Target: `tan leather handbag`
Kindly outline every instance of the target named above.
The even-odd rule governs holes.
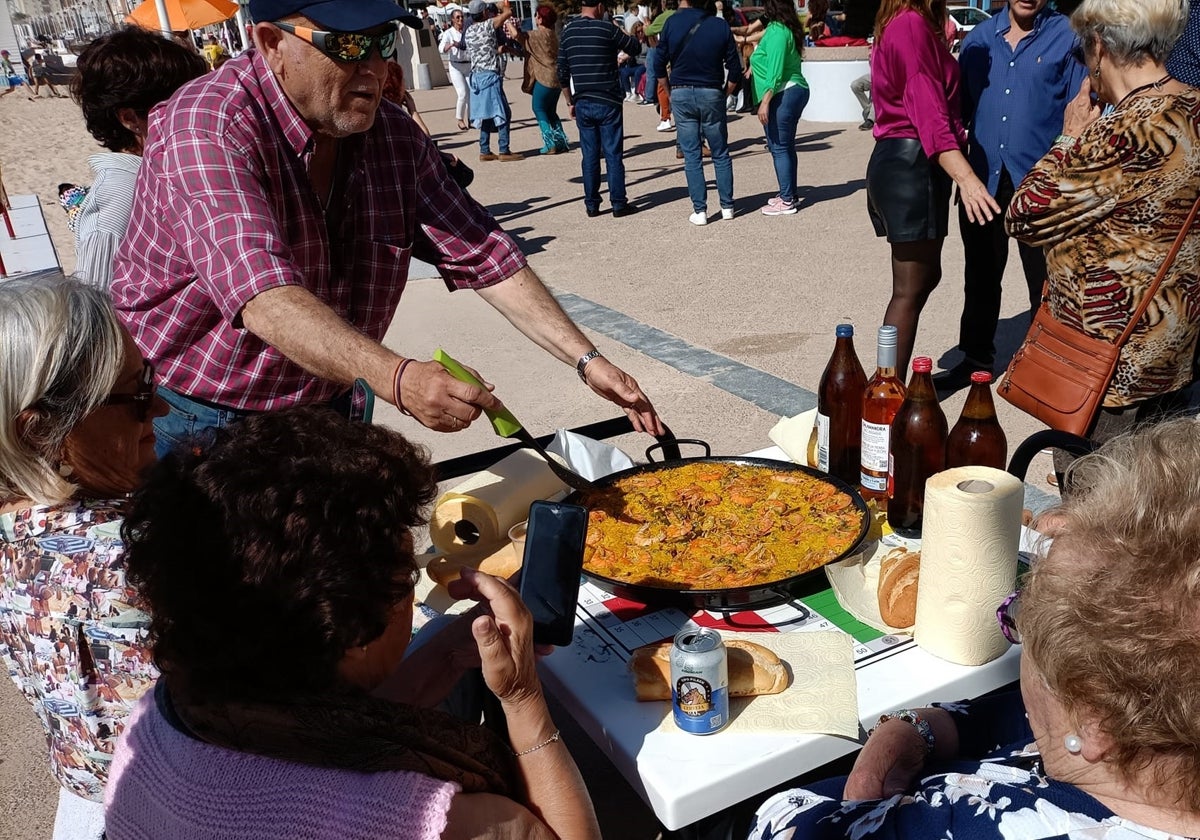
[[[1090,430],[1114,375],[1121,350],[1142,318],[1193,225],[1200,207],[1199,196],[1155,278],[1116,344],[1086,335],[1054,318],[1044,297],[1023,343],[1012,359],[998,387],[998,393],[1005,400],[1055,429],[1085,437]]]

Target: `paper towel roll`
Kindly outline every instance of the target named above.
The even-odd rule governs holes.
[[[1023,483],[1006,472],[988,467],[969,466],[950,469],[930,477],[926,482],[922,537],[922,550],[914,638],[921,647],[944,659],[963,665],[978,665],[999,657],[1008,647],[994,616],[998,605],[1015,588],[1023,499]]]
[[[437,501],[429,526],[431,542],[438,551],[446,554],[481,551],[508,541],[507,532],[511,526],[527,519],[530,503],[535,500],[548,498],[567,489],[554,475],[540,456],[527,449],[521,449],[447,492]]]

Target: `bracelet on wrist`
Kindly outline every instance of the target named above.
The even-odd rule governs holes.
[[[1073,136],[1064,133],[1060,133],[1055,139],[1053,145],[1060,146],[1069,146],[1074,144],[1077,138]]]
[[[586,374],[586,367],[595,359],[601,357],[601,353],[598,349],[594,349],[579,358],[576,364],[576,370],[579,377],[583,382],[587,383]]]
[[[522,751],[514,751],[513,754],[516,758],[527,755],[537,751],[551,744],[560,740],[561,736],[561,730],[557,729],[549,738],[534,746]]]
[[[925,751],[926,757],[934,752],[935,738],[931,727],[928,721],[914,710],[908,709],[900,709],[887,714],[881,715],[876,725],[868,733],[868,739],[874,733],[879,726],[893,719],[903,721],[914,727],[925,743]]]
[[[408,364],[414,360],[411,358],[404,358],[398,365],[393,377],[393,403],[400,411],[403,415],[413,417],[412,413],[404,407],[401,395],[401,378]]]

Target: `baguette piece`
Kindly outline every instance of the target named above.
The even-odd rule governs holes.
[[[425,570],[431,579],[443,586],[460,577],[462,567],[468,566],[498,577],[506,579],[521,568],[523,559],[517,552],[511,543],[506,542],[492,551],[466,552],[437,556],[428,563]]]
[[[726,641],[730,697],[741,697],[781,693],[790,683],[788,669],[773,651],[757,643],[735,639]],[[634,677],[636,698],[640,701],[671,700],[670,659],[672,639],[636,648],[627,666]]]
[[[911,552],[903,548],[895,548],[882,557],[878,581],[878,602],[881,618],[887,625],[897,628],[907,628],[915,624],[915,619],[919,574],[920,552]]]

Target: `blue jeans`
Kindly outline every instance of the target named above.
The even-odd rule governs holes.
[[[600,204],[600,157],[602,153],[606,163],[609,197],[613,210],[623,209],[627,202],[623,156],[623,112],[621,106],[587,98],[575,100],[575,117],[580,137],[580,147],[582,154],[582,174],[585,204],[589,210],[597,210]]]
[[[619,70],[621,85],[623,92],[636,94],[638,82],[643,75],[647,72],[643,65],[624,65]]]
[[[734,208],[732,164],[727,145],[726,99],[722,89],[672,87],[670,92],[672,113],[676,123],[678,141],[684,157],[684,166],[688,189],[694,212],[707,212],[706,185],[703,169],[701,136],[708,142],[715,172],[717,190],[721,209]]]
[[[764,128],[769,151],[772,156],[779,187],[779,195],[782,201],[794,204],[797,198],[797,155],[795,147],[796,127],[811,94],[806,86],[796,85],[772,96],[768,110],[768,123]]]
[[[180,445],[190,442],[198,435],[209,429],[226,427],[254,413],[224,408],[218,408],[209,404],[198,402],[162,386],[158,386],[157,393],[169,406],[169,413],[154,420],[156,439],[155,447],[156,455],[161,458]]]
[[[645,83],[643,99],[653,102],[657,101],[657,79],[655,75],[654,66],[656,47],[650,47],[646,50],[644,63],[645,69]]]

